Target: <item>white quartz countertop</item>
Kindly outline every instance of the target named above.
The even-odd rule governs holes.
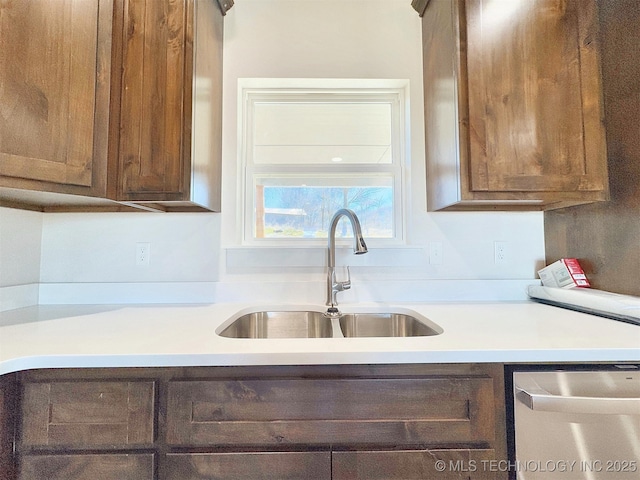
[[[280,310],[282,305],[215,304],[207,305],[58,305],[29,307],[0,313],[0,374],[37,368],[196,366],[428,363],[500,362],[509,363],[570,362],[640,362],[640,326],[537,303],[527,301],[510,303],[347,304],[340,306],[344,312],[371,310],[392,311],[409,309],[437,324],[443,329],[443,334],[428,337],[388,338],[249,339],[225,338],[215,334],[240,312],[251,310]],[[326,307],[319,305],[286,305],[287,309],[324,311]]]

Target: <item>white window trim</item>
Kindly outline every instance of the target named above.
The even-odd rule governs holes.
[[[388,171],[394,172],[394,225],[395,237],[386,239],[378,238],[366,239],[369,245],[382,247],[406,245],[407,222],[411,195],[408,178],[408,160],[410,149],[409,132],[409,80],[403,79],[314,79],[240,78],[238,82],[238,186],[237,190],[238,224],[242,226],[240,234],[242,246],[288,247],[297,247],[306,248],[326,245],[326,239],[302,239],[270,238],[256,239],[253,235],[253,196],[250,192],[254,191],[253,178],[253,170],[247,160],[249,154],[247,146],[251,144],[251,112],[250,105],[257,100],[263,101],[278,95],[286,94],[289,100],[295,94],[306,101],[310,101],[313,94],[350,95],[350,99],[355,95],[364,100],[371,99],[374,93],[379,100],[381,94],[385,94],[396,104],[396,108],[392,109],[394,121],[392,146],[394,162],[388,165]],[[366,165],[357,165],[361,171],[382,172],[385,167]],[[353,166],[343,165],[330,165],[326,170],[333,172],[342,170],[353,171]],[[268,175],[270,171],[274,174],[282,168],[262,165],[259,172]],[[303,166],[287,165],[286,169],[292,175],[299,170],[301,174],[307,169]],[[318,171],[323,169],[315,166]]]

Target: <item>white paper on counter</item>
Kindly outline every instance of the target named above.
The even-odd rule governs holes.
[[[527,292],[530,298],[557,306],[575,309],[586,313],[590,313],[624,321],[640,324],[640,297],[613,293],[590,288],[573,288],[567,289],[534,285],[529,285]]]

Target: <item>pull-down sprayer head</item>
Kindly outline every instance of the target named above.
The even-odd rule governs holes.
[[[336,293],[351,288],[350,276],[345,282],[339,282],[335,280],[335,238],[337,225],[341,217],[344,216],[348,218],[352,227],[354,239],[354,254],[363,254],[369,252],[363,237],[361,227],[358,219],[355,213],[349,209],[341,209],[336,212],[331,220],[328,239],[328,255],[327,290],[327,305],[330,307],[325,315],[335,319],[341,315],[337,307]]]

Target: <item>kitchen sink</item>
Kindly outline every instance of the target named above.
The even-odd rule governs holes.
[[[332,324],[331,319],[324,317],[322,312],[310,311],[259,311],[242,315],[219,333],[220,336],[232,338],[324,338],[333,336]]]
[[[430,336],[442,333],[441,329],[433,328],[422,322],[412,316],[407,314],[391,313],[355,313],[353,314],[346,314],[341,317],[339,321],[340,327],[345,337],[401,337]]]
[[[223,327],[218,334],[223,337],[245,339],[320,338],[363,337],[410,337],[431,336],[441,334],[442,330],[439,326],[416,314],[393,312],[345,313],[338,319],[326,318],[323,311],[305,311],[301,310],[283,311],[259,311],[244,313],[227,325]]]

